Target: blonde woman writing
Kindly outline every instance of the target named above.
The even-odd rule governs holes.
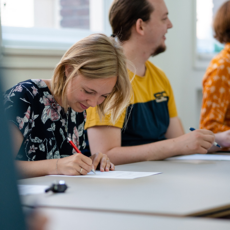
[[[99,167],[101,171],[114,170],[114,166],[110,161],[106,154],[98,153],[89,157],[82,154],[76,153],[72,146],[66,141],[68,136],[78,148],[82,152],[86,146],[85,137],[83,132],[86,116],[85,110],[90,107],[94,107],[98,105],[98,111],[102,118],[105,113],[110,113],[111,121],[115,122],[129,102],[131,88],[126,68],[126,62],[121,47],[113,39],[101,34],[93,34],[74,44],[64,55],[56,67],[52,79],[43,80],[39,79],[33,79],[21,82],[7,91],[4,96],[6,114],[10,121],[13,137],[13,144],[18,166],[25,177],[32,177],[53,174],[75,175],[86,174],[93,169]]]

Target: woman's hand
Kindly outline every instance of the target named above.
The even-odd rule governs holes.
[[[56,166],[56,168],[57,174],[70,175],[85,175],[92,170],[92,160],[88,157],[82,154],[81,154],[78,153],[71,156],[59,159],[57,159]]]
[[[105,154],[100,153],[96,153],[94,154],[90,157],[92,160],[94,168],[95,169],[99,168],[100,165],[100,171],[102,172],[111,170],[111,171],[115,170],[115,167],[113,163],[111,163],[107,155]]]
[[[221,145],[221,147],[228,147],[229,149],[230,145],[230,130],[228,130],[226,131],[220,132],[215,134],[215,139],[217,143]]]

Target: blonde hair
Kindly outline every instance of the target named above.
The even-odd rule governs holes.
[[[112,92],[97,108],[100,118],[103,118],[107,114],[111,114],[111,122],[114,124],[124,110],[130,103],[131,89],[131,85],[130,83],[126,65],[126,60],[121,45],[112,38],[102,34],[93,34],[76,43],[65,53],[55,69],[54,72],[51,83],[52,91],[55,96],[61,97],[62,101],[62,105],[66,111],[67,110],[66,95],[67,84],[79,73],[85,77],[95,79],[108,78],[117,76],[117,81]],[[65,75],[65,65],[69,65],[73,70],[67,79]]]

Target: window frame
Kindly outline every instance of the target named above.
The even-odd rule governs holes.
[[[193,2],[194,4],[193,10],[194,20],[194,29],[193,27],[194,33],[194,68],[196,70],[202,70],[202,71],[206,70],[211,61],[211,60],[218,54],[214,52],[212,53],[199,53],[197,49],[197,34],[196,30],[197,24],[197,0]]]
[[[89,35],[96,32],[96,31],[77,29],[72,29],[64,28],[60,29],[36,28],[8,27],[0,26],[0,56],[1,60],[0,65],[1,68],[34,68],[43,68],[48,69],[53,68],[67,49],[76,42]],[[103,0],[103,7],[104,29],[103,33],[110,36],[111,30],[108,18],[108,14],[109,10],[112,0]],[[1,24],[1,17],[0,22]]]

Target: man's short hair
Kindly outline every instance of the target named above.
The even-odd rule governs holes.
[[[149,0],[114,0],[110,9],[109,16],[109,20],[112,28],[113,34],[113,36],[117,36],[121,43],[122,42],[126,41],[130,38],[131,34],[131,29],[138,19],[142,19],[145,22],[149,20],[150,16],[154,9],[152,5],[147,1]]]
[[[214,36],[218,41],[222,43],[226,43],[230,42],[230,1],[227,1],[220,7],[215,17],[213,25],[215,36]]]

